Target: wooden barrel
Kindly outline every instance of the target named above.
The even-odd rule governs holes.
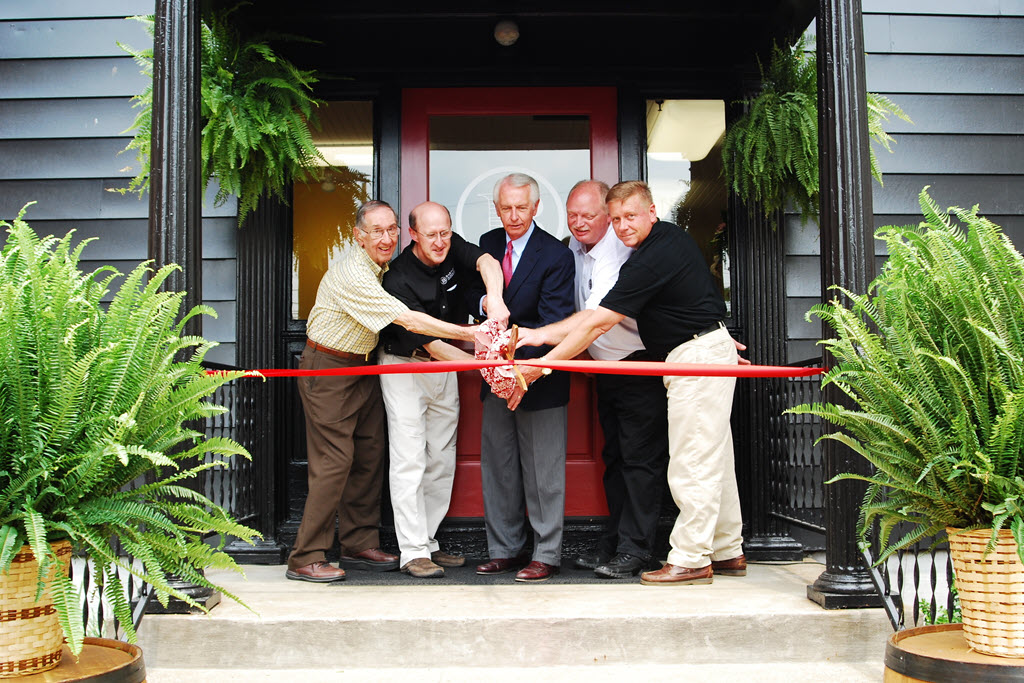
[[[992,682],[1024,681],[1024,659],[1005,658],[981,654],[970,649],[964,637],[961,624],[944,624],[910,629],[894,633],[886,645],[884,683],[902,683],[925,682],[929,683]]]
[[[17,683],[66,683],[78,681],[91,681],[95,683],[145,683],[146,677],[145,667],[141,649],[135,645],[111,639],[86,637],[84,641],[84,646],[78,661],[65,646],[61,662],[57,667],[41,673],[19,677],[13,680]]]

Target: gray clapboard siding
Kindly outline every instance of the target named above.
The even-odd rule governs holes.
[[[53,99],[12,100],[0,101],[0,140],[19,139],[45,139],[52,140],[69,138],[131,137],[130,133],[124,132],[133,124],[137,111],[131,107],[130,98],[119,97],[115,98],[82,98],[73,100]]]
[[[204,303],[210,302],[219,310],[224,302],[233,302],[236,296],[235,277],[235,259],[205,259],[203,263],[203,287],[205,292],[209,289],[212,295],[204,295]],[[83,259],[80,263],[83,272],[90,272],[109,265],[122,274],[127,274],[136,268],[144,259],[137,260],[119,259],[108,259],[96,261]],[[234,322],[221,324],[220,329],[234,329]],[[115,289],[121,283],[119,278],[111,288]],[[104,298],[108,301],[111,297],[111,293]]]
[[[0,180],[19,179],[32,180],[43,179],[113,178],[122,177],[129,179],[137,174],[139,165],[134,151],[122,153],[129,141],[125,138],[95,138],[91,139],[74,139],[0,140],[0,158],[6,160],[0,166]]]
[[[1024,55],[1024,17],[985,17],[868,15],[863,16],[866,52],[918,54],[952,53],[960,55]]]
[[[873,192],[875,213],[894,214],[913,214],[919,212],[918,194],[926,186],[930,186],[929,193],[940,206],[971,206],[979,204],[983,213],[990,215],[1015,215],[1024,214],[1024,176],[960,175],[951,174],[949,168],[936,169],[934,174],[895,175],[884,178],[885,184],[882,189],[875,185]]]
[[[932,133],[977,134],[1024,134],[1024,96],[1002,95],[897,94],[892,94],[889,98],[904,110],[912,120],[910,124],[892,116],[884,128],[898,138],[900,133],[928,134]]]
[[[148,252],[148,221],[143,219],[99,220],[36,220],[30,218],[30,223],[38,235],[50,234],[62,236],[71,230],[75,230],[76,240],[98,237],[84,248],[83,259],[98,261],[121,259],[146,260]],[[203,218],[203,259],[223,259],[234,258],[237,252],[237,240],[238,228],[234,217],[212,218]]]
[[[997,174],[1024,175],[1024,135],[961,135],[945,134],[919,135],[905,132],[898,138],[892,154],[876,146],[876,153],[883,175],[896,174],[944,173],[949,174]]]
[[[1024,94],[1024,57],[1012,56],[911,55],[867,54],[866,59],[867,90],[880,93],[929,93],[982,94]]]
[[[927,15],[947,15],[968,16],[972,15],[991,16],[1024,16],[1024,0],[862,0],[862,13],[869,13]]]
[[[75,57],[119,57],[127,54],[118,46],[119,42],[135,48],[145,47],[152,41],[141,22],[122,17],[113,19],[94,19],[89,21],[89,31],[82,31],[82,21],[74,19],[54,19],[39,21],[7,21],[0,24],[0,59],[25,59]]]
[[[142,92],[147,84],[147,80],[140,72],[133,59],[127,57],[116,57],[81,59],[59,59],[10,60],[0,61],[0,99],[104,97],[130,97]]]
[[[125,179],[72,179],[68,180],[11,180],[0,182],[0,219],[9,220],[16,216],[21,207],[30,201],[37,201],[28,214],[28,220],[55,220],[148,218],[148,200],[134,195],[122,195],[112,190],[125,186]],[[224,205],[217,207],[213,202],[216,192],[216,185],[212,183],[204,196],[203,217],[237,217],[237,201],[232,197]]]
[[[85,18],[104,17],[113,18],[140,15],[152,14],[155,6],[154,0],[0,0],[0,20],[26,20],[48,18]]]

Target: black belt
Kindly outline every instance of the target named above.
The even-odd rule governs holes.
[[[696,339],[705,335],[725,328],[725,324],[721,321],[719,321],[702,330],[693,335],[692,339]]]
[[[411,352],[405,353],[399,352],[387,343],[384,347],[385,352],[392,355],[412,358],[416,360],[425,361],[431,361],[435,360],[430,354],[421,347],[414,348]]]

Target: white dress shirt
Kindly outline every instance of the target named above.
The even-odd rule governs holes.
[[[619,268],[634,252],[619,240],[610,226],[604,237],[587,251],[579,241],[571,236],[569,245],[574,254],[576,264],[575,301],[577,310],[596,309],[604,297],[618,279]],[[639,336],[635,319],[627,317],[593,342],[588,349],[591,356],[599,360],[619,360],[644,348]]]

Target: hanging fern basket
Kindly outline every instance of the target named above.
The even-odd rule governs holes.
[[[15,556],[8,573],[0,574],[0,677],[13,677],[34,674],[54,668],[60,663],[64,638],[52,595],[47,585],[37,601],[39,566],[29,546],[25,545]],[[57,570],[68,574],[72,551],[69,541],[63,540],[49,544],[58,560],[58,565],[52,565],[48,577],[51,581]]]
[[[949,528],[948,533],[956,585],[961,603],[964,636],[971,648],[979,653],[1003,657],[1024,658],[1024,569],[1011,531],[1007,529],[1000,530],[995,548],[986,553],[991,536],[991,529],[980,529],[971,531]]]

